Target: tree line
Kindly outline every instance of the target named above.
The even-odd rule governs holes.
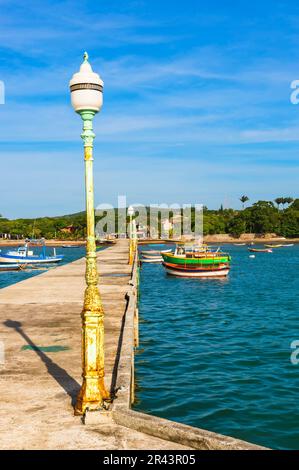
[[[250,199],[246,196],[242,196],[240,200],[243,206],[242,210],[224,209],[221,207],[218,211],[214,211],[204,208],[203,221],[203,226],[204,234],[226,233],[238,237],[244,233],[253,233],[263,235],[267,233],[275,233],[278,235],[286,237],[299,237],[299,199],[289,198],[277,198],[273,201],[265,201],[261,200],[245,208],[245,203]]]
[[[240,196],[242,207],[241,211],[229,208],[225,210],[222,206],[217,210],[211,210],[204,206],[203,213],[203,227],[204,235],[222,233],[226,233],[238,237],[244,233],[253,233],[262,235],[266,233],[273,233],[290,238],[299,237],[299,199],[287,197],[276,198],[274,201],[265,201],[261,200],[245,207],[249,200],[248,196]],[[47,239],[57,238],[58,239],[71,239],[76,240],[85,238],[86,234],[86,216],[85,212],[73,214],[59,217],[46,217],[34,219],[20,219],[10,220],[0,216],[0,234],[8,234],[12,237],[24,237],[37,238],[44,237]],[[191,215],[194,225],[195,213],[194,207]],[[117,208],[115,212],[117,216]]]

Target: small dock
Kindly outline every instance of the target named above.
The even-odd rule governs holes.
[[[81,382],[81,311],[83,302],[85,262],[83,258],[69,264],[51,269],[42,274],[0,290],[0,338],[4,352],[4,360],[0,367],[0,449],[91,449],[114,450],[128,449],[167,450],[202,449],[259,449],[259,447],[239,440],[136,412],[131,409],[134,393],[134,347],[138,341],[137,274],[137,263],[133,267],[128,265],[128,240],[120,240],[115,244],[98,253],[100,276],[100,289],[105,312],[105,347],[106,385],[112,392],[119,390],[110,411],[106,413],[88,413],[84,425],[81,417],[74,416],[73,407]]]

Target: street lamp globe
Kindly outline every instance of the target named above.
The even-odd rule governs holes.
[[[128,215],[131,217],[133,217],[135,213],[133,206],[129,206],[128,209]]]
[[[99,112],[102,107],[103,101],[103,82],[99,75],[93,71],[88,59],[88,55],[86,51],[84,54],[84,60],[80,67],[79,72],[75,73],[70,81],[71,101],[73,107],[76,112],[80,113],[83,111],[92,111],[95,113]]]

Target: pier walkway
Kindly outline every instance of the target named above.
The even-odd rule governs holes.
[[[0,290],[0,341],[4,343],[5,357],[4,364],[0,364],[0,449],[186,449],[187,447],[139,432],[108,421],[102,424],[84,426],[80,418],[73,415],[73,404],[81,383],[81,312],[83,299],[85,262],[84,258],[72,263],[52,269],[42,274]],[[111,384],[122,322],[126,306],[125,296],[131,275],[131,268],[128,264],[128,242],[121,239],[118,243],[98,253],[99,265],[101,273],[100,286],[105,312],[105,332],[106,382],[108,388]]]

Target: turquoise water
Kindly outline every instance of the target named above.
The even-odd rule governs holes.
[[[32,269],[28,268],[23,271],[14,271],[4,272],[0,271],[0,289],[7,286],[21,281],[33,276],[40,274],[46,270],[51,269],[55,269],[55,266],[44,266]],[[64,258],[62,262],[58,263],[58,266],[65,264],[85,256],[85,246],[77,248],[65,248],[57,247],[56,250],[57,255],[63,254]],[[1,246],[1,250],[4,252],[15,249],[13,247],[9,247]],[[37,247],[33,247],[34,253],[39,254],[41,248]],[[52,256],[53,252],[53,248],[47,248],[47,254]]]
[[[299,246],[277,249],[270,253],[257,253],[254,259],[249,258],[248,248],[226,245],[226,249],[232,254],[232,268],[228,279],[180,279],[166,275],[161,265],[144,264],[140,271],[140,347],[136,355],[136,380],[137,384],[135,409],[242,439],[276,449],[299,449],[299,365],[293,365],[290,360],[291,351],[290,344],[293,340],[299,340],[298,274],[299,260]]]

